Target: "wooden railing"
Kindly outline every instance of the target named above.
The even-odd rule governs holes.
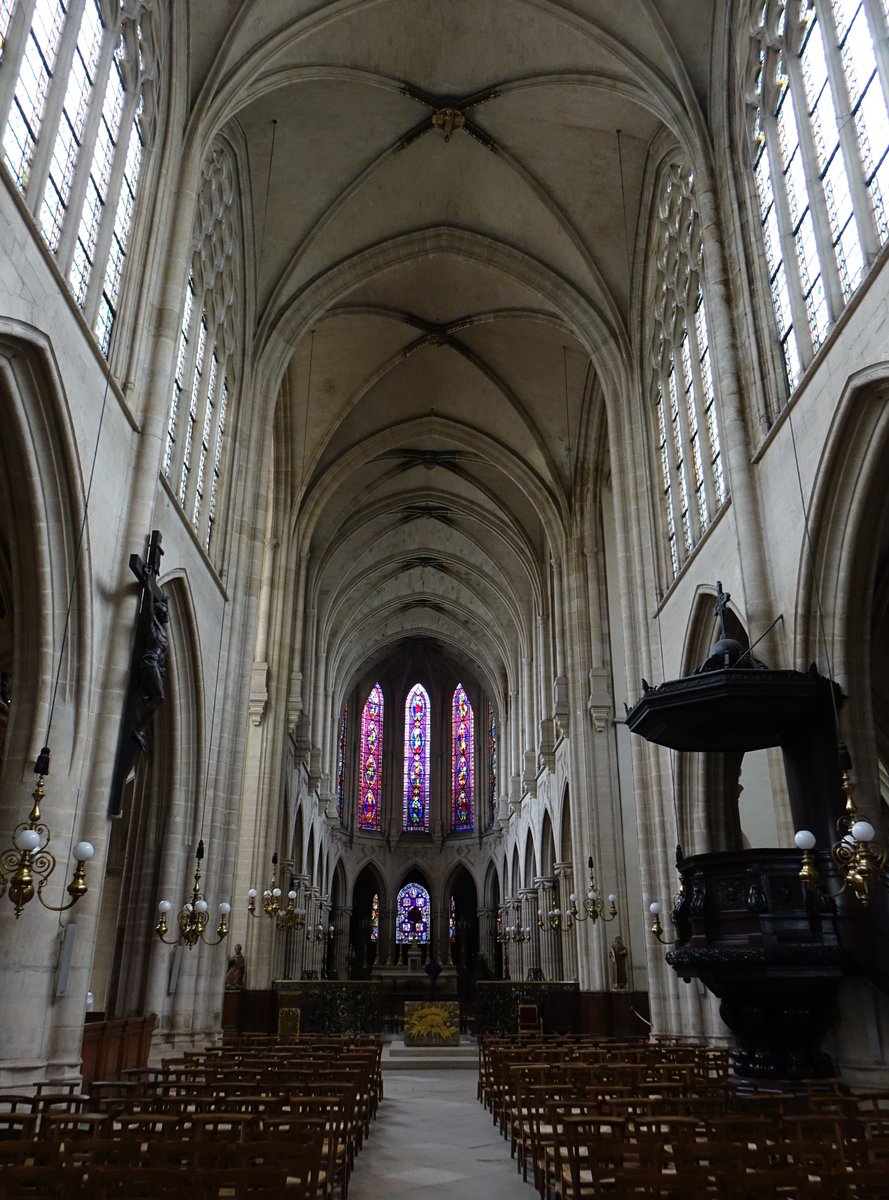
[[[97,1079],[117,1078],[125,1069],[147,1065],[153,1030],[157,1019],[155,1013],[150,1015],[123,1019],[90,1021],[85,1025],[82,1049],[82,1075],[85,1086]]]

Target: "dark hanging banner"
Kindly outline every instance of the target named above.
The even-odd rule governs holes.
[[[155,529],[151,534],[144,561],[137,553],[130,556],[129,566],[141,586],[132,659],[120,730],[109,804],[109,817],[120,817],[123,811],[123,799],[126,782],[140,755],[148,749],[148,733],[154,714],[164,699],[166,674],[166,658],[169,641],[168,626],[168,601],[158,583],[162,553],[162,534]]]

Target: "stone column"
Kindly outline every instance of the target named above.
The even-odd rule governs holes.
[[[562,976],[565,980],[574,981],[578,980],[578,940],[584,924],[575,922],[572,930],[563,936],[562,945],[562,955],[563,969]],[[553,865],[557,876],[561,881],[560,890],[564,914],[571,906],[570,896],[575,890],[573,879],[573,862],[557,862]],[[579,901],[577,907],[583,910]]]

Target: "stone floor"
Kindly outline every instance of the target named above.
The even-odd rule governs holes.
[[[523,1182],[509,1151],[509,1144],[501,1138],[489,1114],[476,1100],[477,1070],[452,1069],[426,1073],[401,1071],[384,1074],[385,1095],[367,1143],[358,1157],[349,1186],[349,1200],[412,1200],[425,1194],[446,1200],[537,1200],[532,1185]]]

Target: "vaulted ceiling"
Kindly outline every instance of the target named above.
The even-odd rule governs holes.
[[[688,142],[696,133],[708,83],[712,0],[333,0],[327,3],[267,0],[209,4],[193,0],[189,7],[194,121],[236,130],[246,147],[257,279],[257,361],[276,354],[281,363],[277,455],[289,456],[290,495],[276,498],[291,514],[295,553],[311,553],[311,587],[333,678],[343,687],[404,638],[427,637],[463,651],[494,690],[534,651],[537,615],[544,611],[548,573],[603,445],[601,407],[628,376],[630,262],[651,146],[662,137]]]

